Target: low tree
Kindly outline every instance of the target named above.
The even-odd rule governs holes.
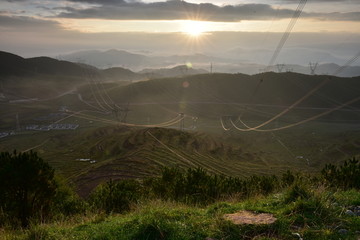
[[[23,228],[29,225],[30,218],[34,217],[44,217],[48,215],[51,204],[56,193],[57,185],[54,178],[54,170],[50,167],[48,163],[44,161],[34,152],[17,153],[15,150],[14,153],[4,152],[0,153],[0,208],[3,214],[7,217],[10,222],[20,222]]]
[[[98,186],[90,196],[89,203],[96,209],[105,211],[107,213],[121,213],[130,210],[131,204],[136,203],[139,199],[141,195],[141,187],[140,183],[134,180],[122,180],[115,182],[111,180],[106,183]]]
[[[360,189],[360,161],[355,158],[344,161],[343,165],[337,166],[330,164],[326,165],[321,172],[321,176],[327,185],[334,187],[345,189],[349,189],[353,188],[356,189]]]

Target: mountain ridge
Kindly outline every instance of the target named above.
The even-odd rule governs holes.
[[[235,73],[256,74],[269,66],[262,63],[269,53],[266,50],[264,54],[259,54],[259,59],[251,59],[252,54],[247,50],[245,55],[234,50],[230,53],[224,55],[225,57],[210,56],[202,53],[198,53],[183,55],[169,55],[157,56],[149,54],[138,54],[123,50],[110,49],[112,50],[102,51],[98,50],[94,51],[77,52],[67,55],[62,55],[61,58],[76,62],[76,59],[82,58],[89,63],[99,68],[114,67],[124,66],[138,72],[145,69],[158,68],[170,68],[177,65],[192,64],[194,68],[207,69],[214,72]],[[283,63],[288,62],[282,70],[307,74],[311,74],[310,68],[290,59],[280,59],[278,63]],[[321,59],[326,59],[326,57],[320,58],[311,58],[308,59],[315,59],[314,61],[319,63],[318,67],[314,74],[332,74],[334,70],[330,63],[321,62]],[[360,66],[349,66],[337,75],[347,77],[360,76]],[[277,65],[270,66],[270,71],[278,72]],[[302,52],[299,50],[291,50],[295,54]],[[340,60],[336,62],[342,62]]]

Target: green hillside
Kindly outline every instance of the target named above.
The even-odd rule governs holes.
[[[358,97],[358,93],[356,89],[359,89],[360,82],[359,78],[340,78],[325,76],[313,76],[291,73],[276,74],[275,72],[252,76],[240,74],[212,74],[196,75],[187,77],[167,79],[152,80],[144,82],[139,82],[120,89],[115,89],[108,92],[114,101],[120,103],[130,101],[135,109],[139,107],[137,104],[145,103],[154,105],[158,104],[173,111],[184,112],[190,115],[207,118],[218,118],[224,115],[239,115],[239,112],[245,111],[244,118],[262,120],[274,113],[279,112],[298,100],[323,81],[329,79],[328,83],[317,92],[300,104],[285,117],[284,120],[293,120],[288,116],[302,117],[311,116],[315,113],[319,113],[324,108],[330,108],[353,98]],[[341,119],[354,117],[353,113],[350,114],[346,113]],[[358,102],[352,106],[360,106]]]
[[[156,174],[161,167],[177,166],[181,168],[194,167],[201,167],[212,173],[222,174],[230,176],[246,176],[252,174],[278,174],[290,169],[314,172],[328,163],[337,163],[345,159],[360,155],[359,146],[359,102],[355,102],[343,108],[304,124],[283,130],[272,132],[243,132],[236,129],[231,123],[240,128],[245,128],[238,119],[250,126],[256,126],[287,109],[287,113],[260,129],[271,129],[289,125],[330,110],[352,99],[359,97],[360,78],[341,78],[325,76],[312,76],[293,73],[266,73],[252,76],[241,74],[206,74],[169,78],[156,79],[131,83],[121,81],[104,83],[100,75],[74,76],[63,74],[49,67],[49,71],[35,76],[9,76],[1,78],[0,119],[0,129],[6,136],[0,139],[0,150],[5,151],[35,149],[60,172],[74,181],[85,194],[100,182],[113,178],[142,178]],[[73,130],[46,130],[50,124],[71,124],[77,127]],[[324,86],[292,109],[287,108],[325,81]],[[38,64],[65,64],[58,61],[45,58],[31,59]],[[133,73],[120,69],[104,70],[112,79],[119,71],[131,77]],[[46,131],[32,130],[32,126],[44,127]],[[12,55],[17,62],[29,61]],[[77,159],[87,159],[96,160],[93,164]],[[184,113],[184,120],[179,120],[180,113]],[[77,65],[81,69],[87,66]]]
[[[25,134],[16,135],[1,139],[1,151],[17,149],[22,151],[32,149],[39,152],[60,173],[72,180],[76,185],[81,195],[87,195],[89,191],[102,182],[112,179],[140,179],[151,176],[156,176],[162,167],[192,168],[201,167],[211,173],[229,176],[245,177],[254,174],[258,175],[281,174],[288,170],[292,170],[308,172],[316,172],[328,163],[337,163],[354,156],[359,156],[359,132],[349,132],[345,135],[338,132],[322,133],[318,131],[316,136],[304,131],[278,134],[274,135],[270,134],[253,133],[219,136],[195,131],[183,132],[175,129],[155,128],[132,128],[117,126],[95,128],[91,123],[77,130],[38,132],[33,131]],[[91,159],[97,162],[90,163]]]

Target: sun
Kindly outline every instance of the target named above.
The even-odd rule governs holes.
[[[193,21],[189,20],[184,22],[182,28],[182,32],[183,32],[188,35],[192,37],[198,37],[202,35],[206,30],[206,26],[204,22],[198,21]]]

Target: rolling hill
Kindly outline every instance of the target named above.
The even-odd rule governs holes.
[[[86,67],[80,65],[65,61],[61,61],[47,57],[40,57],[30,58],[26,59],[16,55],[10,53],[4,52],[0,52],[0,62],[3,67],[1,68],[0,72],[0,76],[23,76],[25,77],[37,75],[56,75],[78,77],[83,77],[88,71],[88,74],[99,74],[94,68]]]
[[[101,70],[82,64],[77,64],[46,58],[25,59],[8,53],[1,53],[2,59],[8,59],[10,68],[4,68],[1,79],[0,124],[0,151],[12,151],[16,148],[20,151],[35,150],[61,173],[73,180],[84,195],[100,182],[110,179],[127,178],[142,178],[156,174],[163,166],[201,167],[212,173],[234,176],[246,176],[252,174],[282,173],[288,169],[311,172],[319,169],[327,163],[335,163],[354,156],[359,156],[359,133],[360,102],[356,101],[348,106],[320,117],[311,122],[277,132],[244,132],[236,130],[231,121],[239,128],[245,128],[238,119],[251,126],[258,126],[286,109],[287,113],[260,129],[271,129],[296,123],[333,109],[359,96],[360,77],[344,78],[321,75],[312,76],[294,73],[267,73],[254,75],[236,74],[202,74],[160,78],[130,83],[119,79],[135,79],[141,74],[120,68]],[[35,130],[31,126],[48,126],[56,123],[77,125],[77,129]],[[292,108],[292,104],[308,95],[300,104]],[[181,112],[185,117],[183,122],[178,119]],[[79,74],[83,71],[89,73],[86,78]],[[69,64],[71,72],[63,73]],[[318,91],[308,94],[319,85]],[[180,67],[172,69],[178,72]],[[37,98],[26,101],[30,97]],[[171,121],[168,125],[162,123]]]
[[[288,122],[294,121],[318,114],[359,96],[358,91],[360,87],[360,78],[341,78],[326,76],[312,76],[293,73],[268,73],[251,76],[242,74],[206,74],[174,78],[155,79],[150,81],[138,82],[121,88],[111,89],[107,92],[112,99],[120,105],[130,101],[130,107],[133,111],[129,113],[129,117],[140,111],[152,118],[160,114],[167,116],[170,112],[183,112],[188,115],[202,118],[219,120],[220,116],[235,116],[242,112],[244,120],[255,121],[253,120],[263,121],[287,108],[305,95],[315,87],[326,81],[326,84],[313,94],[308,96],[303,102],[292,109],[281,120]],[[321,119],[333,120],[356,121],[359,115],[359,102],[358,101],[349,106],[325,117]],[[145,110],[151,106],[164,108],[161,113],[157,110]]]

